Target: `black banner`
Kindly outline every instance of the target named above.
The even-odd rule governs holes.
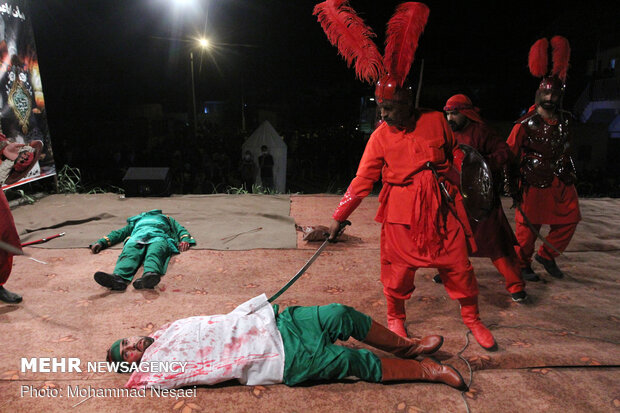
[[[48,129],[42,83],[40,74],[33,30],[28,14],[25,0],[0,1],[0,131],[5,138],[0,135],[0,141],[6,139],[10,142],[25,144],[33,159],[28,166],[20,165],[16,162],[9,179],[4,182],[3,189],[19,185],[56,174],[50,135]],[[6,162],[7,158],[0,158],[0,162]]]

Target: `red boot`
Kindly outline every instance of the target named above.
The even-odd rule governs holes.
[[[405,328],[404,323],[406,318],[405,307],[405,300],[396,298],[391,296],[385,295],[387,303],[387,319],[388,329],[398,335],[402,337],[408,338],[407,332]]]
[[[459,300],[461,307],[461,314],[464,324],[469,328],[477,342],[487,351],[496,351],[498,347],[493,336],[486,326],[481,321],[479,315],[477,295],[473,297],[461,298]]]

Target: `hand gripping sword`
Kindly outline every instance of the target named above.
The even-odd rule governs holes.
[[[268,299],[269,304],[275,300],[283,293],[301,277],[312,264],[321,253],[328,243],[336,243],[337,237],[331,240],[327,238],[312,256],[290,281],[285,284],[280,290]],[[338,229],[337,236],[341,234],[344,229],[347,225],[351,225],[351,221],[346,220],[341,222]]]
[[[440,181],[437,171],[433,164],[429,161],[430,162],[426,162],[426,167],[431,170],[439,186],[441,191],[445,197],[446,200],[450,203],[454,203],[454,200],[450,195],[445,185],[442,181]]]

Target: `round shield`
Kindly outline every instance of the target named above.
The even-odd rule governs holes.
[[[465,207],[470,218],[477,222],[483,220],[489,216],[494,207],[494,202],[493,183],[491,171],[486,161],[478,151],[469,145],[459,144],[460,149],[463,151],[464,155],[461,168],[461,191],[464,201]]]

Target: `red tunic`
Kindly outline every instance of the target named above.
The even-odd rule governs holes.
[[[532,224],[548,224],[553,225],[575,223],[579,222],[581,218],[577,193],[574,185],[566,185],[556,176],[553,180],[551,186],[544,188],[539,188],[532,186],[525,186],[523,194],[523,201],[521,206],[524,212]],[[513,128],[507,142],[513,154],[520,160],[521,158],[521,149],[527,136],[527,133],[522,124],[518,123]],[[515,214],[516,221],[524,222],[518,209]]]
[[[517,240],[502,208],[498,189],[495,193],[496,206],[491,212],[489,217],[479,222],[472,220],[470,222],[478,250],[473,256],[495,259],[513,254],[514,246],[518,245]],[[454,133],[457,142],[471,146],[479,152],[486,160],[491,170],[496,188],[500,182],[502,166],[507,162],[511,155],[510,148],[506,143],[493,129],[482,123],[472,121],[463,129]]]
[[[455,249],[451,243],[464,241],[448,238],[447,234],[454,230],[453,226],[463,226],[466,235],[472,235],[462,205],[462,200],[456,185],[444,178],[454,173],[452,161],[454,152],[458,147],[451,130],[441,112],[423,110],[418,113],[414,131],[406,131],[383,124],[377,128],[368,141],[357,172],[339,206],[333,215],[334,219],[341,221],[347,218],[372,189],[374,182],[382,176],[383,188],[379,197],[380,205],[375,220],[382,223],[401,224],[409,226],[420,257],[431,257],[431,261],[424,259],[428,266],[433,266],[433,258],[443,252]],[[460,220],[446,219],[450,207],[443,199],[437,182],[432,173],[426,166],[426,162],[431,162],[456,202],[454,206]],[[464,243],[457,248],[467,250],[467,244]]]
[[[6,198],[3,191],[0,190],[0,239],[4,242],[21,249],[21,245],[7,199]],[[4,284],[7,280],[10,274],[12,267],[12,261],[13,255],[2,249],[0,249],[0,285]]]

